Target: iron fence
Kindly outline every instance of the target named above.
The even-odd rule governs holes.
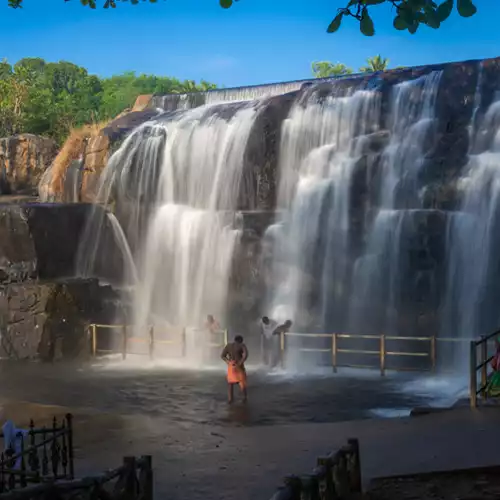
[[[29,430],[16,430],[14,441],[5,442],[4,450],[0,455],[0,493],[12,492],[19,488],[25,488],[31,483],[39,483],[63,480],[70,480],[74,478],[73,432],[72,422],[72,415],[68,413],[60,423],[54,416],[51,427],[35,428],[34,420],[30,420]],[[5,441],[10,438],[2,433],[0,435]]]

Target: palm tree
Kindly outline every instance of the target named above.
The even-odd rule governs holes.
[[[389,62],[389,58],[384,58],[379,55],[375,56],[367,59],[367,66],[361,67],[359,72],[363,72],[367,73],[372,72],[384,71],[388,69]]]
[[[335,64],[328,61],[321,61],[319,62],[313,62],[311,66],[313,74],[315,78],[321,78],[334,77],[352,74],[353,70],[340,62]]]

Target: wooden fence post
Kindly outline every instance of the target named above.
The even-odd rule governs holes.
[[[481,394],[482,398],[486,399],[487,397],[486,389],[487,379],[487,361],[488,357],[487,348],[487,342],[484,336],[482,336],[481,339],[481,390]]]
[[[357,438],[353,438],[348,439],[348,443],[351,448],[352,452],[352,464],[353,468],[351,476],[351,483],[353,492],[362,493],[362,485],[361,464],[360,457],[359,442]]]
[[[333,370],[336,374],[337,370],[337,349],[338,351],[337,342],[337,334],[333,332],[332,337],[332,362]]]
[[[152,361],[154,358],[154,353],[155,345],[154,340],[155,342],[154,335],[154,326],[152,325],[149,330],[149,356]]]
[[[122,330],[123,340],[122,338],[123,343],[122,350],[122,359],[125,360],[127,355],[127,345],[128,341],[127,336],[127,326],[125,325],[123,325]]]
[[[128,500],[134,500],[137,496],[136,470],[136,461],[135,457],[128,456],[123,458],[124,474],[124,497]]]
[[[139,477],[139,485],[141,497],[142,500],[153,500],[153,478],[152,459],[152,455],[143,455],[141,458],[142,463],[140,472]]]
[[[385,340],[385,336],[383,333],[380,337],[380,370],[381,376],[385,376],[385,363],[386,351]]]
[[[333,480],[332,468],[333,466],[331,457],[319,457],[317,460],[317,465],[323,467],[324,467],[326,475],[325,476],[325,486],[326,492],[325,490],[324,498],[328,499],[335,498],[335,488]]]
[[[476,346],[475,341],[471,341],[470,344],[470,404],[471,408],[477,408],[477,377],[476,373],[477,365],[477,361]]]
[[[433,373],[436,369],[436,337],[435,335],[431,337],[430,353],[431,357],[431,369]]]

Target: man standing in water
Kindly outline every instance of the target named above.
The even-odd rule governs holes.
[[[237,335],[232,343],[228,343],[224,348],[221,354],[221,359],[227,364],[228,400],[230,404],[233,402],[234,392],[234,385],[238,384],[243,397],[243,401],[247,402],[247,381],[246,370],[244,364],[248,357],[248,351],[246,346],[243,342],[243,336]]]
[[[205,324],[205,328],[210,332],[213,333],[217,333],[221,328],[219,322],[215,319],[213,315],[209,314],[207,317]]]
[[[263,364],[269,366],[273,364],[273,360],[274,354],[273,344],[275,340],[273,337],[274,332],[278,326],[278,323],[266,316],[261,318],[261,350],[262,360]]]

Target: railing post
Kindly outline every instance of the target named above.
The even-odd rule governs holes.
[[[149,331],[149,356],[152,361],[154,358],[154,351],[155,345],[154,340],[154,325],[151,325]]]
[[[385,376],[385,361],[386,353],[385,340],[385,336],[383,333],[380,337],[380,370],[381,376]]]
[[[228,331],[226,328],[224,331],[224,345],[225,347],[228,343]]]
[[[68,461],[69,475],[70,479],[74,479],[74,460],[73,437],[73,417],[71,413],[67,413],[66,416],[67,430],[68,452]]]
[[[433,373],[436,369],[436,337],[434,334],[431,338],[430,350],[431,360],[431,369]]]
[[[337,348],[338,350],[337,343],[337,334],[333,332],[332,337],[332,362],[333,370],[336,374],[337,370]]]
[[[124,479],[124,496],[128,499],[132,499],[136,498],[137,494],[136,474],[136,461],[135,457],[129,457],[123,457]]]
[[[139,476],[140,480],[140,492],[142,500],[153,500],[153,478],[152,459],[152,455],[146,455],[141,457],[142,463],[141,472]]]
[[[123,340],[122,338],[123,343],[122,348],[122,359],[125,360],[127,355],[127,345],[128,341],[127,336],[127,327],[128,326],[124,325],[122,327],[122,332]]]
[[[92,356],[95,357],[97,352],[97,328],[96,324],[92,324],[91,327],[91,338],[92,352]]]
[[[476,346],[475,341],[471,341],[470,344],[470,404],[471,408],[477,408],[477,378],[476,374],[477,364]]]
[[[362,486],[361,465],[360,456],[359,443],[358,439],[354,438],[348,439],[348,443],[351,449],[352,455],[352,464],[353,468],[351,478],[351,483],[352,491],[358,493],[362,493]]]
[[[186,330],[183,326],[181,334],[181,354],[184,359],[187,355],[186,340]]]
[[[487,377],[487,361],[488,357],[487,352],[487,341],[483,335],[481,338],[481,394],[482,398],[486,399],[487,397],[486,391]]]
[[[285,332],[280,332],[280,362],[281,368],[284,368],[285,358]]]

